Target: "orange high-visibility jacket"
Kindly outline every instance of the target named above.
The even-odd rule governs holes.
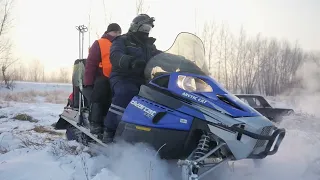
[[[99,65],[100,68],[102,68],[102,73],[103,71],[104,76],[109,77],[110,75],[112,66],[110,60],[109,55],[110,57],[110,49],[112,44],[110,40],[104,38],[100,38],[98,41],[100,48],[101,57],[101,61]]]

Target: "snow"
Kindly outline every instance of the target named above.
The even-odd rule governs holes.
[[[14,90],[0,89],[0,180],[49,180],[53,179],[66,180],[130,180],[169,180],[177,179],[178,168],[171,162],[167,162],[158,158],[155,151],[142,144],[135,146],[123,143],[116,144],[106,148],[94,146],[86,147],[73,141],[66,141],[63,129],[56,132],[51,125],[57,121],[71,91],[71,84],[31,83],[17,82]],[[313,106],[300,106],[291,102],[288,97],[266,98],[274,105],[282,107],[293,107],[301,113],[287,118],[279,125],[287,130],[286,136],[277,154],[258,161],[244,160],[227,164],[218,169],[209,179],[230,180],[241,180],[254,179],[267,180],[272,179],[311,180],[320,179],[320,155],[319,151],[320,145],[320,117],[315,108],[317,102],[313,102]],[[13,119],[18,113],[24,113],[33,117],[37,122],[22,121]],[[35,127],[45,128],[46,132],[36,131]]]
[[[72,85],[68,83],[50,83],[32,82],[20,81],[16,81],[13,83],[14,87],[13,89],[9,89],[3,88],[2,87],[1,92],[8,92],[12,91],[16,92],[20,92],[34,90],[42,91],[51,90],[49,91],[58,90],[68,91],[72,90]]]

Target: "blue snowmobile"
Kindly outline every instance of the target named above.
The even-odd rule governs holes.
[[[209,76],[208,68],[205,62],[205,48],[200,38],[193,34],[183,32],[178,35],[169,50],[155,56],[149,60],[145,70],[146,84],[141,86],[139,94],[132,99],[130,103],[123,112],[122,119],[117,130],[115,140],[121,139],[131,143],[143,142],[149,144],[157,150],[161,158],[177,161],[182,168],[182,179],[187,180],[193,180],[200,179],[224,162],[245,159],[261,159],[276,153],[285,135],[285,129],[279,129],[271,121],[230,93]],[[72,132],[78,136],[89,138],[104,146],[108,146],[99,139],[90,133],[89,128],[88,109],[65,107],[60,120],[68,123],[67,131]],[[211,167],[204,171],[204,167]]]

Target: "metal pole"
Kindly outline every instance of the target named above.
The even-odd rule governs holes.
[[[82,25],[78,26],[76,26],[76,28],[79,32],[79,59],[80,61],[78,70],[79,78],[78,76],[79,90],[80,90],[79,95],[79,115],[78,124],[81,125],[82,125],[82,106],[84,106],[84,104],[82,92],[83,89],[82,78],[81,74],[83,69],[80,67],[84,66],[82,62],[81,61],[83,58],[83,49],[84,33],[88,31],[88,28],[86,26]]]

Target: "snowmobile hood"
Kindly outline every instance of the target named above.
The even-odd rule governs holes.
[[[180,95],[184,97],[194,101],[202,105],[219,111],[225,114],[227,114],[233,117],[247,117],[262,116],[258,111],[246,104],[238,98],[230,93],[225,89],[217,82],[213,79],[207,76],[198,75],[186,73],[171,73],[170,75],[169,90],[179,92]],[[195,83],[194,86],[197,86],[194,91],[186,91],[184,86],[179,85],[179,81],[181,76],[189,77],[189,79],[194,79]],[[207,88],[203,89],[204,85]]]
[[[229,114],[230,116],[235,117],[247,117],[262,116],[260,113],[253,108],[249,106],[240,100],[240,99],[229,93],[221,94],[216,93],[212,92],[213,93],[198,93],[201,94],[203,96],[208,98],[210,104],[212,103],[215,105],[220,107],[221,108]]]

